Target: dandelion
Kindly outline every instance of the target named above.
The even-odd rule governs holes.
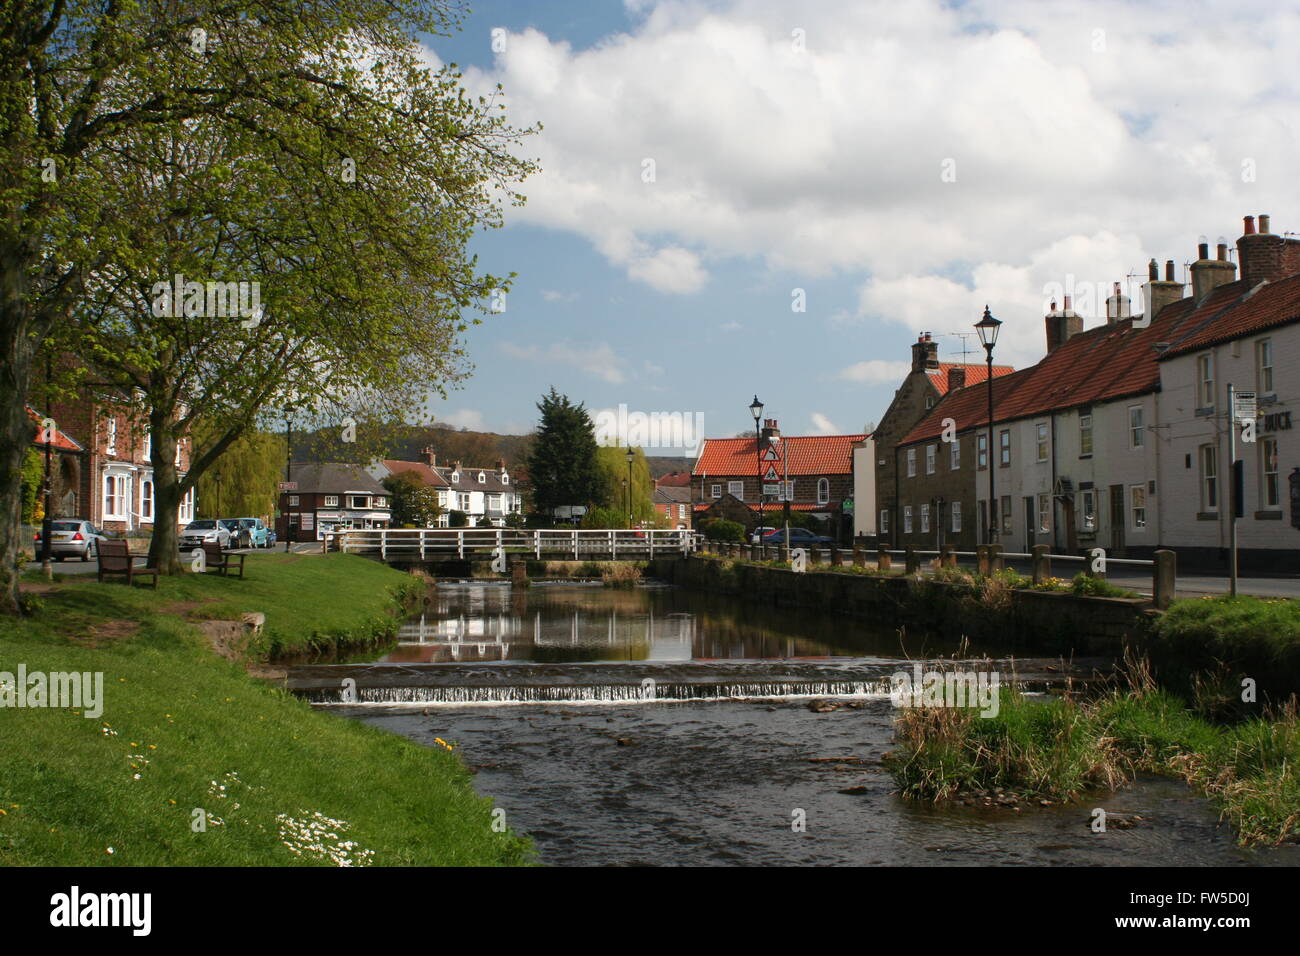
[[[106,853],[109,855],[114,855],[115,851],[114,847],[110,846],[106,848]],[[52,829],[51,832],[55,832]]]

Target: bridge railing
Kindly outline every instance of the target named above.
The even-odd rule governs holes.
[[[358,529],[340,533],[340,549],[346,553],[377,554],[384,560],[441,560],[496,554],[499,548],[504,555],[581,559],[637,559],[691,553],[698,548],[697,536],[689,530],[642,529],[593,529],[426,528],[422,529]]]

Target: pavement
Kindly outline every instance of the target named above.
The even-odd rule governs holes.
[[[76,557],[70,557],[60,561],[52,561],[53,573],[70,575],[95,574],[98,566],[95,560],[84,562]],[[301,554],[322,554],[320,542],[299,542],[292,544],[290,553]],[[284,544],[274,545],[271,549],[251,548],[231,549],[231,553],[244,554],[284,553]],[[38,571],[42,568],[39,561],[27,563],[24,570]],[[181,551],[182,557],[187,558],[189,552]]]

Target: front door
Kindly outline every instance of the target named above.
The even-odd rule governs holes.
[[[1124,522],[1125,518],[1124,499],[1124,488],[1122,484],[1115,484],[1110,486],[1110,510],[1111,550],[1115,555],[1122,554],[1125,546],[1124,539]]]
[[[1023,500],[1024,506],[1024,523],[1026,539],[1025,553],[1031,553],[1036,541],[1036,519],[1035,504],[1033,496],[1025,496]]]

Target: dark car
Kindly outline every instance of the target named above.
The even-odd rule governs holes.
[[[821,548],[833,546],[836,542],[832,538],[816,534],[804,528],[794,527],[789,529],[790,546],[795,547],[816,547]],[[786,533],[784,527],[764,537],[763,544],[781,545],[786,543]]]

